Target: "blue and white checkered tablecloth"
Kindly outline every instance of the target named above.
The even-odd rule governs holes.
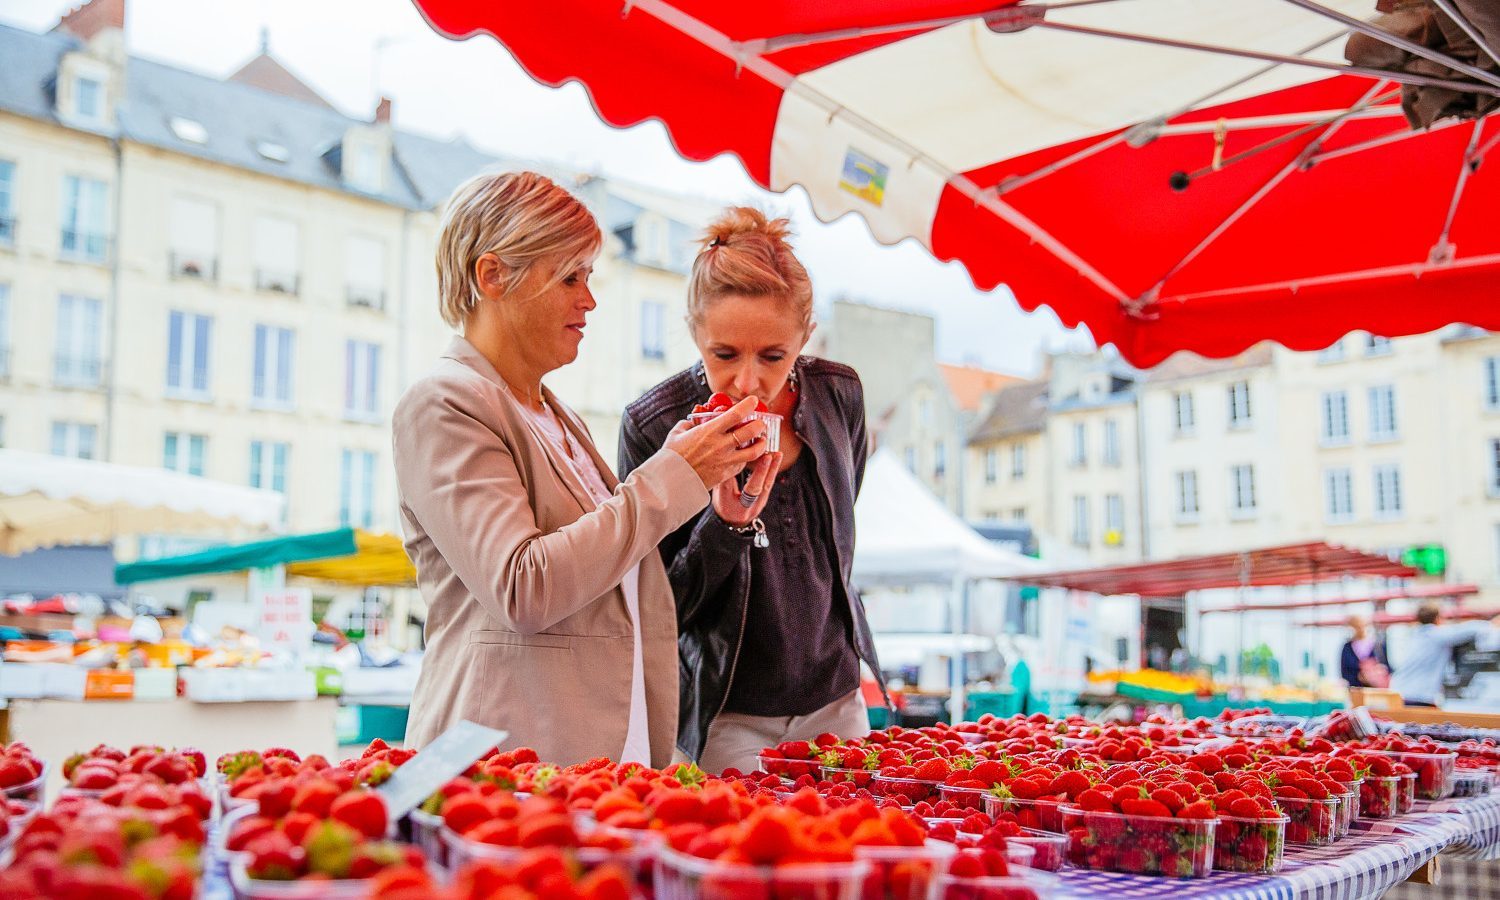
[[[1409,815],[1395,822],[1356,821],[1347,837],[1326,848],[1289,848],[1282,872],[1273,876],[1217,872],[1205,879],[1175,880],[1072,869],[1062,871],[1060,897],[1090,900],[1107,896],[1129,900],[1167,896],[1189,900],[1362,900],[1379,897],[1466,833],[1466,825],[1455,815]]]
[[[1452,814],[1461,818],[1466,827],[1466,833],[1443,853],[1459,858],[1490,861],[1500,859],[1500,793],[1492,793],[1484,796],[1431,802],[1420,800],[1413,811],[1419,814]]]

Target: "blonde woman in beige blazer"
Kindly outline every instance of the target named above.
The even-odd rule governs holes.
[[[586,283],[602,239],[593,217],[574,196],[541,175],[524,172],[479,176],[457,189],[444,214],[437,260],[441,312],[461,332],[432,370],[406,391],[393,416],[394,455],[405,544],[428,608],[424,662],[411,707],[406,743],[418,749],[463,718],[510,732],[505,747],[531,746],[543,759],[565,764],[601,756],[660,767],[670,763],[677,726],[678,673],[675,601],[656,548],[663,538],[702,512],[711,490],[765,454],[760,422],[747,420],[754,403],[741,403],[723,418],[689,431],[685,423],[623,483],[616,482],[579,418],[540,383],[545,374],[575,360],[588,313],[597,306]]]

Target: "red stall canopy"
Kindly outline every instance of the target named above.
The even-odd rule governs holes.
[[[755,4],[704,0],[414,0],[436,30],[456,38],[491,33],[542,83],[583,82],[603,120],[620,127],[658,118],[687,159],[735,154],[758,184],[778,192],[800,184],[824,221],[857,211],[883,243],[914,238],[942,260],[960,260],[982,290],[1006,283],[1026,310],[1047,303],[1067,325],[1083,324],[1137,365],[1149,366],[1182,349],[1224,358],[1268,337],[1296,349],[1319,349],[1353,328],[1390,336],[1425,332],[1455,321],[1500,329],[1494,286],[1500,278],[1500,167],[1479,165],[1500,140],[1500,117],[1485,114],[1500,96],[1490,20],[1471,12],[1470,0],[1441,5],[1480,41],[1464,62],[1458,48],[1417,46],[1376,24],[1373,0],[1246,0],[1212,3],[1076,0],[1046,4],[1008,0],[774,0]],[[1404,118],[1403,99],[1428,129],[1414,131]]]
[[[1346,576],[1408,578],[1419,574],[1417,570],[1382,556],[1323,542],[1310,542],[1231,553],[1217,554],[1150,563],[1018,576],[1006,579],[1043,587],[1055,587],[1107,595],[1131,594],[1146,597],[1180,596],[1188,592],[1206,589],[1299,584],[1338,579]]]
[[[1459,598],[1479,593],[1478,585],[1471,584],[1435,584],[1431,585],[1414,585],[1399,591],[1375,593],[1364,597],[1349,597],[1255,604],[1241,604],[1203,609],[1201,614],[1291,610],[1334,606],[1357,605],[1373,603],[1381,606],[1390,601],[1416,599]]]

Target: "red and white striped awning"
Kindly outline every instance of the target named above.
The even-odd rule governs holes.
[[[1401,85],[1418,83],[1500,96],[1500,76],[1474,64],[1445,78],[1352,68],[1341,59],[1350,29],[1368,31],[1375,0],[1079,0],[1046,4],[996,0],[866,0],[729,3],[703,0],[415,0],[435,29],[456,39],[489,32],[544,84],[581,80],[605,121],[621,127],[660,118],[683,156],[696,160],[733,152],[756,182],[777,192],[801,184],[824,221],[858,211],[881,242],[917,239],[940,259],[962,261],[981,290],[1007,283],[1025,309],[1047,304],[1070,326],[1082,323],[1136,364],[1151,365],[1180,348],[1226,357],[1266,338],[1313,350],[1358,327],[1389,336],[1423,332],[1455,321],[1500,328],[1500,172],[1477,164],[1500,140],[1496,115],[1411,132],[1400,113]]]

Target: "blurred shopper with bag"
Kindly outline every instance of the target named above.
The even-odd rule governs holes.
[[[440,312],[460,331],[433,369],[405,392],[393,416],[394,455],[405,544],[427,605],[426,648],[406,736],[409,747],[421,748],[463,718],[508,731],[507,747],[527,745],[551,763],[570,764],[601,756],[659,767],[670,763],[677,722],[676,626],[672,592],[655,546],[706,507],[709,491],[764,454],[763,423],[746,421],[753,404],[740,403],[708,428],[668,422],[659,449],[642,460],[622,485],[613,478],[581,419],[541,384],[544,375],[576,359],[587,316],[597,305],[587,283],[603,237],[592,215],[573,195],[540,174],[521,172],[476,177],[456,190],[444,213],[437,258]]]

